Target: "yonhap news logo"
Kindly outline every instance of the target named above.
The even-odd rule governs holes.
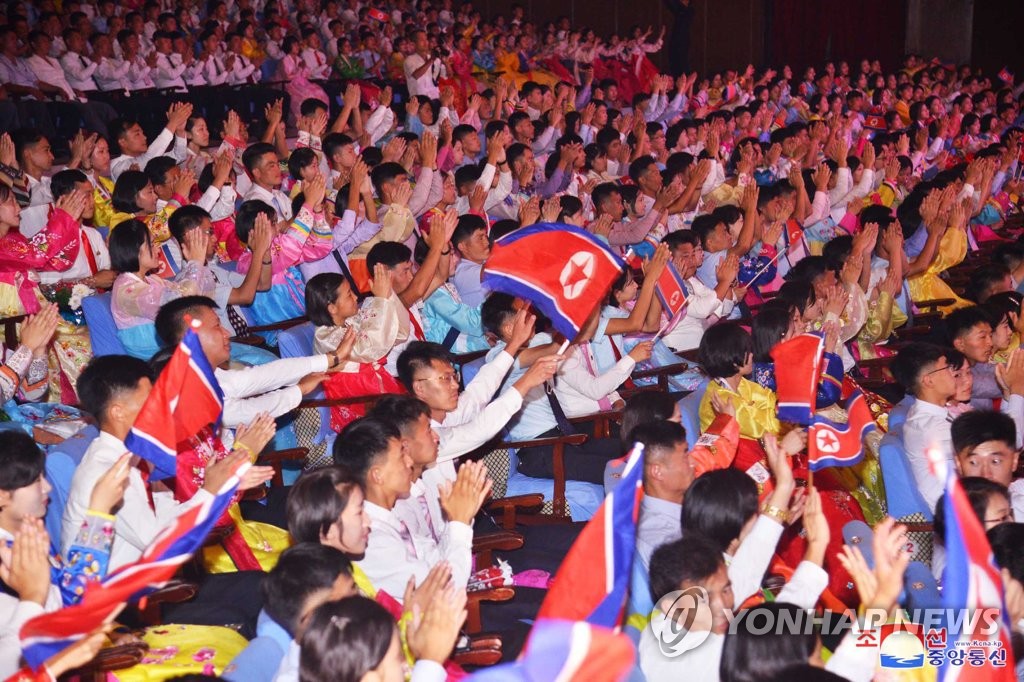
[[[707,591],[700,586],[672,592],[664,596],[658,604],[669,605],[664,611],[664,617],[652,618],[650,626],[658,642],[661,654],[672,659],[699,647],[710,635],[713,619]]]

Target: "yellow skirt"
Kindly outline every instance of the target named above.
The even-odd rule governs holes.
[[[112,673],[113,678],[125,682],[158,682],[187,674],[207,674],[213,676],[221,674],[229,663],[247,646],[248,642],[241,634],[228,627],[195,625],[164,625],[151,627],[137,633],[150,647],[142,662],[132,667]]]
[[[229,508],[229,512],[243,538],[264,571],[270,571],[276,564],[281,553],[291,545],[291,539],[287,531],[270,524],[246,520],[242,517],[239,505],[235,504]],[[211,573],[225,573],[236,572],[237,568],[225,549],[221,545],[203,549],[204,566]]]

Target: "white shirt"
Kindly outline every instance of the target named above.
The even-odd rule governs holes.
[[[292,220],[292,214],[291,201],[288,196],[278,189],[268,190],[254,183],[245,195],[243,200],[259,200],[264,202],[270,206],[275,210],[277,220]]]
[[[152,493],[153,507],[150,506],[146,483],[138,466],[132,466],[122,506],[115,515],[115,532],[110,561],[110,571],[138,560],[147,546],[154,540],[161,529],[186,510],[210,497],[210,493],[201,489],[186,503],[178,503],[170,492],[156,492]],[[62,531],[60,541],[62,554],[68,551],[88,510],[92,492],[97,480],[108,471],[127,450],[123,442],[107,432],[101,432],[89,447],[74,473],[62,521]]]
[[[187,92],[187,86],[182,76],[186,70],[186,66],[178,60],[173,59],[176,55],[170,55],[159,53],[157,54],[154,80],[156,88],[173,88],[179,92]]]
[[[472,569],[472,529],[469,525],[455,521],[448,522],[438,542],[421,532],[419,527],[407,525],[400,516],[394,512],[367,501],[364,506],[371,523],[371,530],[364,558],[357,563],[377,590],[383,590],[400,601],[410,576],[414,576],[417,584],[421,584],[431,569],[440,561],[448,561],[452,570],[452,583],[460,589],[467,585]]]
[[[103,58],[97,63],[97,67],[93,75],[94,80],[101,91],[106,91],[140,89],[146,87],[152,87],[151,83],[147,85],[135,84],[129,76],[129,72],[132,68],[132,62],[120,59]],[[144,82],[148,77],[148,66],[144,72],[133,71],[138,83]]]
[[[94,91],[98,88],[93,76],[99,66],[86,56],[72,52],[67,52],[60,59],[60,63],[65,72],[68,83],[75,89],[82,91]]]
[[[918,398],[909,409],[903,428],[903,445],[918,489],[930,509],[934,510],[936,503],[944,491],[944,482],[931,473],[928,460],[927,450],[932,447],[937,447],[946,459],[949,466],[953,466],[953,449],[951,435],[951,426],[952,420],[945,406],[934,405]]]
[[[111,178],[116,181],[122,172],[129,169],[132,164],[136,164],[143,171],[147,163],[156,156],[169,155],[180,163],[185,160],[187,151],[187,140],[183,137],[178,137],[170,130],[164,128],[143,154],[133,157],[124,153],[111,161]],[[173,141],[173,147],[168,150]]]
[[[298,682],[301,656],[301,648],[293,639],[273,679],[274,682]],[[446,680],[447,674],[443,666],[433,661],[420,660],[415,663],[411,673],[410,682],[442,682]]]
[[[689,290],[686,306],[681,320],[663,338],[664,343],[671,349],[679,351],[697,348],[706,329],[718,320],[727,318],[734,309],[735,303],[730,295],[724,300],[719,299],[715,290],[706,285],[695,276],[685,280]]]
[[[435,60],[431,57],[432,65],[418,78],[414,78],[413,73],[421,67],[427,61],[421,56],[415,53],[405,58],[404,69],[410,97],[418,95],[423,95],[432,99],[439,98],[440,94],[437,82],[439,78],[444,76],[445,72],[444,67],[439,60]]]
[[[249,423],[259,414],[265,412],[276,418],[296,408],[303,398],[298,382],[308,374],[326,371],[329,363],[326,355],[315,356],[281,359],[263,365],[241,369],[228,369],[216,368],[214,371],[225,397],[223,415],[224,426],[230,428]]]
[[[52,85],[61,89],[65,97],[69,100],[77,100],[77,96],[68,81],[60,64],[55,58],[32,55],[25,60],[39,81]]]
[[[502,352],[482,367],[460,396],[456,409],[446,415],[442,424],[432,420],[431,425],[440,438],[438,463],[449,462],[455,458],[471,451],[493,438],[517,412],[523,403],[522,397],[516,389],[510,388],[491,401],[513,363],[512,355]]]

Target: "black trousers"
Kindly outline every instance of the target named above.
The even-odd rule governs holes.
[[[621,442],[616,438],[607,438],[595,439],[591,438],[581,445],[566,445],[564,457],[566,478],[570,480],[581,481],[603,485],[605,467],[608,461],[621,456]],[[553,446],[522,448],[516,453],[519,460],[518,471],[527,476],[538,478],[553,478]],[[561,433],[556,428],[537,436],[541,438],[557,436]]]

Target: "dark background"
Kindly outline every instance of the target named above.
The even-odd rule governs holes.
[[[703,73],[753,64],[757,66],[790,64],[796,70],[832,59],[858,60],[864,57],[881,59],[885,70],[895,70],[906,51],[941,57],[947,63],[969,62],[994,73],[1005,66],[1024,78],[1024,0],[691,0],[695,13],[691,35],[690,66]],[[672,18],[662,0],[520,0],[526,9],[526,16],[539,24],[566,14],[575,26],[589,26],[606,37],[615,31],[624,36],[634,24],[653,27],[655,36],[663,22],[670,26]],[[474,0],[485,17],[507,12],[515,0]],[[663,67],[664,52],[653,57]]]

